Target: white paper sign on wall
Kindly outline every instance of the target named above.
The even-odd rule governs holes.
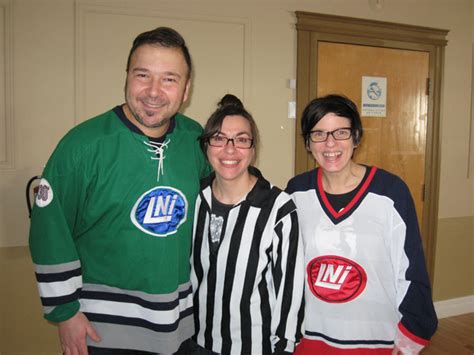
[[[361,116],[380,117],[386,117],[386,113],[387,83],[387,78],[383,77],[362,76],[362,93],[361,97],[362,99]]]

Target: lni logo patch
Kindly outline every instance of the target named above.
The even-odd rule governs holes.
[[[186,198],[182,192],[174,188],[165,186],[161,186],[152,189],[146,192],[138,199],[131,212],[131,220],[139,229],[148,234],[159,237],[164,237],[176,233],[180,225],[186,221],[188,205]]]
[[[309,288],[316,297],[326,302],[333,303],[339,303],[348,302],[356,298],[365,288],[367,281],[367,276],[365,270],[357,263],[349,259],[343,257],[330,255],[315,258],[308,263],[307,268],[308,280]]]

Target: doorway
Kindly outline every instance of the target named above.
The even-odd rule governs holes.
[[[333,93],[344,94],[356,103],[361,111],[363,80],[374,77],[385,81],[387,93],[385,111],[374,116],[361,114],[364,130],[364,138],[354,157],[355,161],[380,167],[399,175],[408,185],[415,201],[430,278],[433,282],[434,258],[438,209],[439,163],[439,117],[442,68],[447,31],[422,27],[302,12],[296,12],[298,37],[297,88],[297,114],[298,120],[307,103],[315,97]],[[301,135],[300,121],[297,121],[296,136],[295,174],[315,168],[315,162],[305,149]]]

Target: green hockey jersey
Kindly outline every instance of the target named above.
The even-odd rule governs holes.
[[[122,108],[117,107],[74,128],[61,140],[48,162],[43,173],[31,217],[30,247],[40,294],[46,319],[55,322],[67,320],[79,311],[84,313],[103,339],[99,344],[89,341],[89,345],[108,348],[130,349],[164,353],[175,352],[181,343],[193,335],[194,329],[192,314],[192,291],[189,279],[189,261],[195,200],[199,190],[199,180],[210,171],[197,139],[202,130],[198,123],[178,113],[171,121],[171,127],[162,143],[152,142],[125,118]]]

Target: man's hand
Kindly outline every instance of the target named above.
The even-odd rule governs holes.
[[[59,335],[62,348],[64,355],[88,355],[86,339],[88,335],[93,341],[98,342],[101,340],[97,333],[84,314],[79,312],[71,318],[63,322],[59,322]]]

